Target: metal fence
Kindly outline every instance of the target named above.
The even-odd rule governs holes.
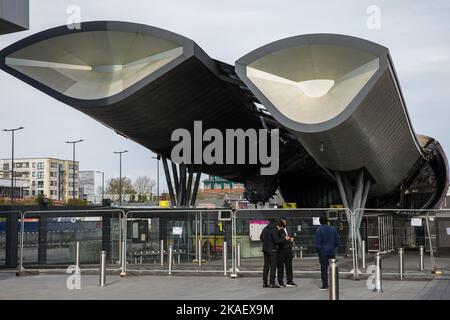
[[[379,252],[383,253],[383,265],[384,273],[400,277],[429,275],[439,270],[450,270],[449,260],[447,256],[450,252],[450,210],[412,210],[358,209],[353,212],[354,217],[362,216],[360,229],[361,239],[365,243],[367,266],[375,263],[375,254]],[[357,249],[361,258],[361,243],[357,243]],[[358,269],[363,274],[368,271],[363,268]]]
[[[91,210],[73,211],[69,210],[53,211],[29,211],[21,213],[19,233],[19,270],[23,271],[27,269],[39,269],[43,267],[55,269],[63,269],[75,264],[77,243],[79,247],[79,266],[81,270],[95,269],[100,260],[100,252],[105,249],[108,253],[108,270],[120,270],[120,257],[122,229],[120,223],[125,213],[119,209],[110,209],[106,210]]]
[[[169,268],[169,249],[172,249],[170,267],[172,272],[224,272],[224,252],[228,252],[223,243],[227,243],[231,250],[232,223],[233,211],[225,209],[221,210],[199,209],[164,209],[162,210],[136,210],[127,212],[124,219],[124,239],[123,250],[125,258],[122,262],[122,274],[129,272],[167,272]],[[228,254],[225,260],[232,256],[230,249]]]
[[[324,215],[328,217],[331,225],[336,228],[341,240],[339,248],[337,248],[337,254],[340,258],[340,267],[343,273],[349,272],[353,269],[354,263],[352,253],[352,245],[350,241],[349,233],[351,232],[348,221],[351,216],[351,211],[347,209],[253,209],[237,210],[234,215],[235,223],[235,227],[233,241],[233,252],[236,256],[236,273],[249,273],[262,272],[264,263],[259,236],[264,226],[271,220],[277,222],[281,217],[285,217],[288,223],[287,228],[289,233],[294,237],[293,248],[293,264],[294,274],[311,273],[319,273],[320,267],[314,243],[316,231],[320,224],[319,220],[320,216]]]
[[[76,245],[78,241],[80,250],[79,262],[82,270],[97,270],[102,249],[107,252],[108,270],[120,270],[123,276],[128,272],[220,272],[234,277],[242,273],[262,273],[263,263],[259,234],[269,219],[287,218],[289,231],[295,238],[293,249],[293,265],[295,274],[319,273],[319,262],[315,251],[314,240],[320,216],[327,215],[331,225],[337,229],[341,239],[337,254],[341,273],[349,273],[356,277],[370,274],[367,267],[374,264],[376,253],[382,252],[384,274],[410,276],[420,276],[443,270],[450,270],[449,259],[444,255],[450,253],[450,210],[399,210],[357,209],[352,212],[347,209],[250,209],[233,211],[228,209],[177,209],[131,210],[126,213],[120,209],[101,210],[54,210],[19,212],[18,242],[17,246],[19,270],[44,269],[63,269],[75,263]],[[5,264],[8,212],[0,212],[0,266]]]

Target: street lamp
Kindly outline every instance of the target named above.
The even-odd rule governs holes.
[[[96,173],[101,173],[102,175],[102,204],[103,206],[104,196],[104,172],[102,171],[96,171]]]
[[[128,150],[123,150],[125,151],[115,152],[113,153],[115,154],[119,154],[120,162],[120,169],[119,186],[119,205],[123,204],[122,203],[122,154],[128,152]]]
[[[24,127],[17,127],[19,128],[9,129],[3,129],[4,132],[11,132],[12,142],[12,147],[11,166],[11,208],[13,208],[14,204],[14,141],[15,131],[18,131],[24,129]]]
[[[160,187],[159,180],[159,160],[161,159],[160,155],[155,156],[157,157],[152,157],[152,158],[157,160],[157,200],[159,204],[159,185]]]
[[[78,143],[83,141],[81,138],[80,140],[72,141],[66,141],[65,143],[74,145],[73,146],[73,161],[72,165],[73,169],[73,200],[75,200],[76,191],[75,180],[75,145]],[[72,202],[74,202],[73,204],[74,206],[75,201]]]

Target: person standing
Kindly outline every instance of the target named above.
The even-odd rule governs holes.
[[[285,241],[284,237],[280,237],[279,228],[276,227],[273,221],[270,221],[268,225],[262,230],[260,237],[263,246],[262,250],[264,254],[263,282],[263,288],[279,288],[281,287],[275,284],[275,280],[277,264],[277,245]],[[270,284],[268,284],[269,271],[270,273]]]
[[[321,271],[322,287],[320,287],[320,290],[328,290],[328,273],[329,259],[334,259],[336,254],[336,248],[339,247],[340,239],[338,234],[335,228],[329,226],[328,222],[328,218],[325,216],[321,216],[319,220],[321,225],[316,231],[315,242],[316,249],[318,253],[321,267]]]
[[[277,253],[278,269],[278,282],[281,287],[295,287],[298,285],[293,282],[293,270],[292,265],[293,253],[292,251],[294,238],[290,235],[287,226],[287,220],[285,217],[281,217],[279,222],[280,228],[280,237],[285,238],[283,242],[279,244]],[[287,281],[285,286],[284,282],[284,269],[286,269],[286,275]]]

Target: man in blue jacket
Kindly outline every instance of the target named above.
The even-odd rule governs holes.
[[[336,254],[336,249],[340,243],[340,239],[336,229],[328,225],[328,218],[325,216],[320,216],[320,222],[321,226],[317,229],[316,233],[315,242],[316,249],[318,253],[321,267],[321,272],[322,286],[319,290],[328,290],[328,273],[329,259],[334,259]]]

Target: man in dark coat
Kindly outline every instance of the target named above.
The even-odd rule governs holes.
[[[264,288],[270,287],[271,288],[280,288],[280,286],[276,285],[275,282],[277,263],[277,246],[285,240],[285,238],[280,236],[279,230],[276,226],[273,221],[270,221],[268,225],[262,230],[260,237],[263,246],[262,250],[264,254],[263,284]],[[269,270],[270,272],[270,284],[268,284],[268,280]]]
[[[319,290],[328,290],[328,273],[329,259],[334,259],[336,254],[336,248],[339,247],[340,239],[336,229],[328,225],[328,218],[325,216],[320,216],[320,222],[321,226],[316,230],[315,244],[317,252],[318,252],[321,269],[322,286]]]
[[[285,217],[281,217],[279,223],[281,229],[279,230],[280,234],[280,237],[285,238],[285,241],[284,241],[278,245],[277,257],[277,261],[278,267],[277,266],[278,280],[278,284],[282,287],[295,287],[298,285],[293,282],[293,270],[292,265],[293,253],[292,251],[294,238],[292,237],[287,228],[287,220]],[[284,274],[284,269],[286,269],[287,286],[283,280]]]

